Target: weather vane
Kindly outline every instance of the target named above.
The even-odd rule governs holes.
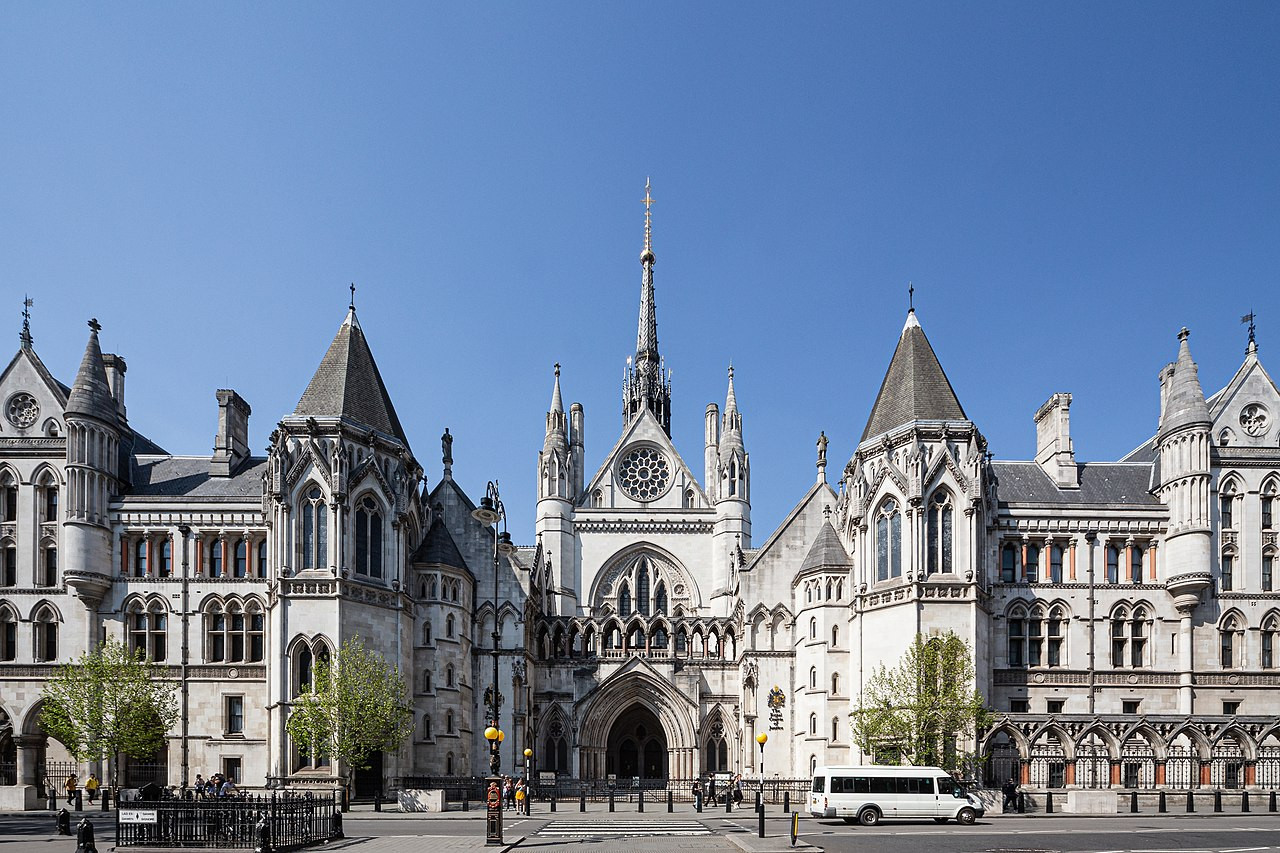
[[[1256,329],[1255,321],[1257,316],[1252,310],[1247,314],[1241,317],[1241,322],[1248,325],[1248,343],[1251,349],[1256,345],[1255,335]]]
[[[29,296],[25,296],[23,306],[24,306],[22,314],[23,318],[23,324],[20,339],[24,346],[30,347],[32,342],[30,331],[30,308],[34,305],[33,301]]]

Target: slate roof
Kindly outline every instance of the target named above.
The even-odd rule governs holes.
[[[968,420],[947,377],[912,310],[910,312],[873,407],[861,440],[885,433],[914,420]]]
[[[825,568],[852,568],[852,562],[839,539],[838,533],[829,522],[825,520],[803,561],[799,570],[799,575],[811,570]]]
[[[348,314],[298,403],[293,415],[304,417],[347,417],[358,423],[399,439],[407,448],[409,444],[399,421],[368,344],[352,309]]]
[[[997,494],[1001,505],[1025,504],[1101,505],[1110,504],[1160,506],[1160,501],[1149,492],[1151,465],[1147,463],[1088,463],[1079,465],[1079,489],[1060,489],[1036,462],[1030,461],[995,461],[990,464],[997,479]]]
[[[167,497],[194,497],[259,499],[262,494],[262,479],[267,467],[266,457],[252,457],[244,462],[232,477],[212,477],[209,472],[211,457],[175,456],[139,456],[135,458],[132,472],[134,481],[128,496]]]
[[[422,543],[413,555],[412,562],[420,564],[435,564],[458,568],[467,569],[467,564],[438,512]]]
[[[91,330],[84,355],[76,377],[71,387],[64,413],[68,415],[79,415],[90,416],[108,424],[116,424],[118,420],[118,410],[107,379],[106,371],[96,327]]]

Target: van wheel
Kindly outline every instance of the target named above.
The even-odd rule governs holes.
[[[945,817],[934,817],[934,821],[940,824],[946,824],[950,818]]]
[[[958,821],[958,822],[964,825],[971,825],[975,823],[976,819],[976,814],[973,809],[967,808],[962,808],[956,816]]]
[[[866,807],[858,815],[858,820],[861,825],[866,826],[874,826],[879,823],[881,816],[879,811],[872,807]]]

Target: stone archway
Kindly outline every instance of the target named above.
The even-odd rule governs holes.
[[[642,705],[636,703],[622,713],[613,723],[608,737],[606,751],[606,774],[616,774],[619,780],[637,778],[645,780],[667,778],[667,743],[662,727],[654,713]]]

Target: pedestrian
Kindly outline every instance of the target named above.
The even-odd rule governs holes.
[[[202,774],[197,773],[193,784],[194,798],[197,799],[203,799],[205,784]]]
[[[73,802],[75,793],[78,787],[78,781],[77,776],[73,773],[68,778],[65,784],[65,789],[67,793],[67,801],[69,805]]]
[[[701,780],[695,779],[692,784],[691,789],[691,793],[694,800],[697,801],[700,797],[702,790]]]
[[[1012,810],[1016,804],[1018,789],[1018,785],[1011,776],[1008,781],[1002,786],[1002,793],[1003,797],[1002,810],[1007,812]]]
[[[222,784],[219,791],[219,796],[223,798],[228,798],[234,795],[236,791],[233,781],[228,777],[224,777]]]
[[[743,797],[742,780],[741,774],[734,777],[732,794],[735,805],[739,805],[742,801]]]
[[[91,772],[85,783],[84,787],[88,794],[90,803],[95,803],[97,792],[100,786],[100,782],[94,773]]]
[[[506,777],[504,783],[504,800],[508,809],[514,809],[515,801],[515,789],[511,777]]]
[[[709,803],[716,803],[716,793],[715,778],[713,774],[709,779],[708,786],[708,792],[707,799]]]

